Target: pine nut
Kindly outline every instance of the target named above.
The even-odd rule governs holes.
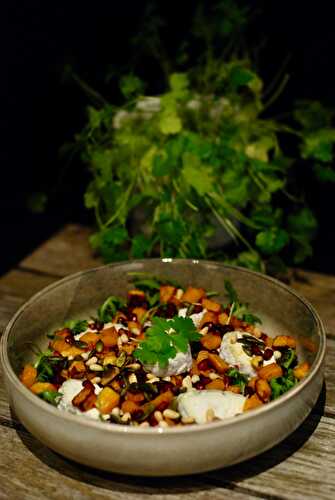
[[[183,424],[191,424],[195,422],[195,421],[194,417],[189,416],[187,417],[182,417],[181,421],[182,421]]]
[[[123,343],[127,343],[129,340],[127,335],[123,333],[120,337],[121,342]]]
[[[211,380],[215,380],[221,377],[216,373],[212,373],[214,372],[211,373],[208,375]]]
[[[118,337],[117,342],[117,344],[119,351],[122,347],[122,342],[121,337]]]
[[[277,360],[277,359],[281,358],[281,354],[282,355],[280,351],[276,350],[273,354],[275,359]]]
[[[68,356],[68,360],[73,360],[74,358],[74,356],[70,355],[72,356]]]
[[[152,374],[153,373],[149,373],[146,375],[147,379],[151,379],[156,378],[156,375]]]
[[[84,360],[88,360],[90,353],[91,352],[83,352],[81,355],[81,356]]]
[[[207,422],[211,422],[213,421],[215,417],[215,413],[213,409],[211,408],[209,408],[206,413],[206,420]]]
[[[206,325],[205,327],[201,329],[199,333],[203,335],[207,334],[208,332],[208,328]]]
[[[94,356],[89,359],[88,360],[86,363],[87,366],[91,366],[91,365],[96,363],[98,360],[99,359],[95,356]]]
[[[158,382],[161,380],[157,377],[155,377],[150,379],[146,382],[148,383],[152,383],[150,384],[157,382]]]
[[[101,381],[101,377],[97,377],[99,376],[95,377],[92,379],[91,378],[91,383],[96,384],[100,383]]]
[[[158,426],[162,428],[168,428],[169,426],[167,422],[163,420],[159,422]]]
[[[200,379],[199,375],[196,375],[196,374],[192,376],[191,379],[191,380],[193,384],[197,383]]]
[[[97,364],[94,363],[89,366],[90,370],[95,371],[104,371],[104,369],[101,365]]]
[[[135,335],[136,335],[136,336],[140,334],[140,329],[136,327],[132,327],[131,329],[130,327],[130,332]]]
[[[133,373],[129,376],[128,380],[130,384],[135,383],[137,383],[137,376]]]
[[[177,300],[180,300],[184,292],[183,289],[179,288],[176,292],[175,296]]]
[[[181,415],[177,412],[170,409],[165,409],[163,412],[163,416],[167,418],[173,419],[178,419],[180,416]]]
[[[127,364],[127,368],[134,369],[132,370],[137,370],[141,368],[141,365],[138,363],[133,363],[128,365]]]
[[[126,414],[125,412],[121,418],[121,421],[124,422],[128,422],[131,418],[131,414],[128,412],[126,412]]]
[[[167,376],[163,378],[163,382],[164,381],[170,382],[171,381],[171,377],[169,376]]]
[[[111,415],[115,416],[119,416],[120,414],[120,408],[118,407],[114,407],[111,412]]]
[[[190,376],[189,375],[185,377],[182,382],[182,386],[186,388],[187,390],[192,389],[192,381]]]
[[[154,414],[154,416],[157,422],[161,422],[163,420],[163,416],[161,412],[159,411],[155,411]]]
[[[149,427],[150,426],[148,422],[145,421],[143,422],[138,426],[141,427]]]

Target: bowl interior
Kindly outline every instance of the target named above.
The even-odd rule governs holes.
[[[151,259],[117,264],[94,269],[68,277],[50,286],[32,298],[21,310],[12,323],[8,340],[8,352],[11,365],[17,375],[24,363],[34,358],[31,343],[45,350],[49,341],[45,335],[61,326],[69,319],[82,319],[95,315],[98,307],[110,295],[126,296],[126,291],[133,287],[128,272],[145,272],[172,279],[184,287],[190,285],[203,287],[207,290],[215,290],[220,294],[216,300],[226,303],[227,299],[224,287],[224,280],[229,278],[237,291],[241,301],[249,303],[250,310],[262,319],[261,329],[271,336],[291,334],[298,342],[298,352],[301,360],[312,364],[320,347],[320,331],[318,321],[309,305],[294,292],[275,280],[260,274],[246,270],[212,262],[163,259]]]

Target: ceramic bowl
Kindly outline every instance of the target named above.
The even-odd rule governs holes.
[[[325,349],[325,334],[321,321],[311,305],[294,291],[283,284],[267,276],[248,270],[208,261],[160,259],[149,259],[110,265],[78,273],[54,283],[32,297],[15,315],[6,328],[1,345],[1,361],[11,407],[26,428],[37,438],[53,450],[80,463],[110,471],[127,474],[153,476],[192,474],[231,465],[254,456],[274,446],[295,430],[313,408],[322,387]],[[263,320],[262,330],[270,335],[288,334],[297,338],[299,357],[312,365],[307,377],[285,395],[262,407],[233,418],[208,424],[178,428],[142,428],[106,424],[63,412],[39,399],[20,383],[18,376],[23,361],[28,361],[31,355],[27,349],[27,342],[33,342],[45,350],[47,343],[46,333],[52,331],[69,319],[81,318],[94,314],[98,306],[110,295],[123,295],[131,287],[127,272],[144,271],[175,280],[184,286],[190,284],[219,292],[221,300],[226,301],[224,290],[224,279],[231,280],[242,301],[250,303],[250,309]]]

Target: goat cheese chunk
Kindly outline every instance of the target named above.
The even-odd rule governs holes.
[[[183,418],[192,417],[197,424],[202,424],[207,422],[207,414],[208,410],[212,410],[216,418],[223,419],[235,416],[243,412],[243,409],[246,398],[244,396],[227,391],[209,390],[203,390],[199,391],[195,390],[191,390],[179,395],[177,401],[179,414],[180,413]]]
[[[245,332],[241,331],[232,331],[224,335],[219,349],[219,354],[221,358],[229,364],[237,367],[240,372],[248,377],[254,377],[257,373],[251,363],[252,357],[245,352],[241,343],[236,341],[244,337],[249,337],[254,338],[253,336]],[[263,362],[263,366],[276,362],[276,361],[273,355],[270,359]]]
[[[62,394],[62,396],[58,404],[57,408],[61,410],[66,411],[70,413],[84,416],[95,420],[99,420],[100,413],[96,408],[83,412],[76,408],[72,403],[73,398],[83,389],[82,381],[75,379],[68,379],[60,387],[58,392]],[[94,384],[95,393],[97,396],[102,389],[98,385]]]
[[[145,364],[144,367],[147,372],[151,372],[153,374],[157,377],[164,377],[174,375],[178,375],[187,371],[192,368],[192,356],[191,351],[189,346],[188,349],[185,353],[181,352],[177,352],[176,357],[169,359],[167,366],[163,368],[157,362],[153,365]]]

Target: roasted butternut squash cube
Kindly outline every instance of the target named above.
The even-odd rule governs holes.
[[[111,412],[113,408],[117,407],[119,405],[120,399],[120,395],[110,387],[105,387],[98,395],[96,402],[96,406],[102,414],[107,414]]]
[[[194,303],[198,303],[202,300],[201,299],[205,297],[206,293],[204,289],[202,288],[188,287],[181,297],[181,301],[183,302]]]
[[[27,387],[29,388],[33,385],[36,380],[37,374],[37,370],[32,365],[28,364],[26,364],[23,369],[20,375],[20,379],[23,384]]]
[[[203,298],[202,301],[202,306],[209,311],[213,312],[217,314],[221,312],[221,305],[218,303],[212,300],[205,298]]]
[[[283,375],[283,371],[281,367],[281,366],[276,363],[272,363],[265,366],[258,370],[258,376],[263,379],[266,380],[270,380],[270,379],[279,377]]]

